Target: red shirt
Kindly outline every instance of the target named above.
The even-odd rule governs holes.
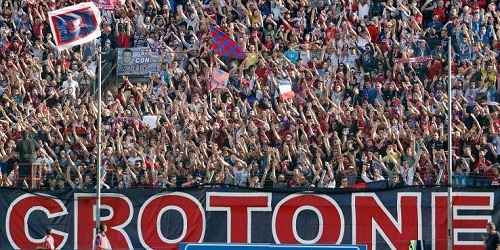
[[[493,186],[499,186],[500,184],[500,176],[493,176],[491,179],[492,183],[490,184]]]
[[[267,43],[263,46],[265,46],[267,50],[272,50],[272,49],[274,46],[275,45],[271,42]]]
[[[475,171],[478,172],[481,177],[493,176],[492,175],[490,171],[486,171],[486,168],[491,165],[491,162],[483,158],[484,159],[479,159],[476,165]]]
[[[63,59],[56,61],[56,65],[63,65],[67,68],[65,69],[69,69],[71,66],[71,61],[66,59]]]
[[[474,1],[468,1],[464,0],[462,2],[464,6],[467,5],[471,8],[474,9],[480,9],[484,8],[487,4],[487,1],[485,0],[478,0],[475,4]]]
[[[40,39],[43,34],[44,28],[45,30],[45,25],[42,23],[38,25],[37,24],[33,24],[33,32],[34,36],[38,39]]]
[[[441,61],[437,60],[434,60],[428,70],[427,77],[431,79],[435,76],[439,76],[439,73],[440,75],[442,69],[442,65]]]
[[[433,15],[438,15],[439,17],[438,21],[444,24],[445,22],[446,24],[446,16],[444,8],[435,8],[433,12]]]
[[[255,72],[259,79],[259,81],[264,82],[266,81],[267,77],[268,70],[264,67],[263,67],[256,69],[256,72]]]
[[[368,31],[370,35],[372,41],[376,41],[377,40],[378,32],[379,34],[378,28],[374,25],[370,25],[368,26],[367,27]]]
[[[344,9],[351,9],[353,11],[358,11],[358,7],[357,4],[353,3],[351,4],[353,5],[349,6],[349,2],[348,1],[344,1],[344,7],[345,5]]]
[[[325,31],[325,38],[326,42],[328,42],[333,39],[334,39],[336,35],[338,32],[337,28],[335,27],[331,27],[333,28],[327,28]]]
[[[117,38],[118,42],[117,43],[119,48],[129,48],[130,46],[130,36],[126,35],[119,35]]]

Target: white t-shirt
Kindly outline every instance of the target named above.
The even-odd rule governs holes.
[[[142,158],[138,156],[139,157],[130,157],[128,160],[130,165],[133,165],[131,166],[135,165],[135,162],[142,159]]]
[[[124,184],[125,188],[130,188],[130,177],[131,179],[130,175],[124,172],[122,175],[122,180]]]
[[[338,56],[335,52],[331,54],[330,57],[331,63],[334,65],[338,65],[339,63],[339,58]]]
[[[243,167],[240,171],[237,167],[233,167],[233,172],[235,179],[235,183],[236,185],[240,185],[244,182],[248,182],[248,173],[246,169],[244,168]]]
[[[336,182],[335,180],[331,180],[327,183],[324,183],[323,186],[323,188],[335,188],[336,186]]]
[[[67,80],[63,82],[63,88],[71,88],[73,90],[72,93],[72,97],[75,98],[76,98],[76,91],[79,86],[77,81],[72,80]],[[69,92],[66,89],[64,92],[65,95],[68,95]]]
[[[358,36],[357,41],[356,43],[358,47],[364,48],[367,43],[368,45],[369,41],[364,38],[360,36]]]
[[[365,18],[364,17],[369,15],[370,7],[370,2],[369,2],[366,4],[358,3],[358,17],[361,19]]]
[[[406,184],[411,186],[412,184],[413,186],[413,182],[414,174],[415,172],[413,167],[408,167],[410,168],[406,169],[402,166],[399,167],[400,171],[400,172],[405,179]]]
[[[52,172],[52,166],[54,162],[54,160],[50,157],[45,157],[47,158],[38,157],[36,161],[37,163],[41,163],[45,162],[46,163],[48,167],[48,171],[51,172]]]
[[[272,7],[271,11],[273,14],[274,21],[278,21],[280,20],[279,15],[282,11],[285,8],[282,6],[277,6],[273,8]]]
[[[97,65],[97,63],[93,61],[87,66],[88,70],[89,70],[93,73],[94,77],[96,75]]]

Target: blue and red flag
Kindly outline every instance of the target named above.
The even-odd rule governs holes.
[[[212,78],[211,83],[210,90],[219,89],[223,89],[227,88],[227,86],[229,79],[229,74],[226,72],[217,68],[213,67],[212,72]]]
[[[100,25],[101,21],[100,12],[97,6],[92,2],[86,2],[49,12],[48,11],[49,19],[49,23],[57,45],[59,48],[64,49],[70,48],[77,45],[83,44],[96,39],[101,36]]]
[[[230,36],[223,32],[219,29],[211,25],[212,48],[216,54],[226,57],[230,58],[245,59],[247,56],[245,52],[238,43],[233,40]]]

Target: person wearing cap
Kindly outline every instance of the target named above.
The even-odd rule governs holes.
[[[422,154],[422,150],[419,150],[418,153],[413,153],[412,157],[414,162],[411,166],[409,159],[403,161],[402,165],[397,164],[397,163],[395,159],[390,155],[391,161],[397,165],[395,166],[394,171],[395,171],[397,175],[402,175],[404,183],[409,186],[413,185],[413,180],[416,170],[417,166],[419,166],[419,161]]]
[[[103,23],[103,32],[101,33],[101,37],[100,39],[102,48],[104,49],[106,42],[109,41],[109,43],[110,47],[114,49],[117,48],[117,39],[115,35],[111,32],[112,30],[110,25],[106,23]]]
[[[108,73],[110,71],[112,66],[112,62],[115,61],[115,52],[113,46],[112,48],[112,43],[110,39],[106,39],[102,51],[102,61],[103,65],[106,65],[106,69]]]
[[[42,246],[39,246],[35,249],[44,250],[51,250],[55,249],[55,245],[53,236],[51,234],[51,229],[49,228],[47,228],[45,232],[46,236],[45,235],[44,241]]]
[[[235,178],[235,184],[239,186],[241,186],[244,181],[246,185],[247,184],[248,176],[249,174],[247,170],[247,163],[234,155],[231,155],[231,160],[229,161],[235,164],[231,166],[231,165],[226,162],[227,163],[222,162],[231,170],[232,170],[232,174]]]
[[[102,64],[106,66],[104,66],[104,72],[111,72],[111,70],[116,62],[116,53],[115,51],[116,45],[114,45],[113,44],[113,40],[109,39],[106,39],[104,43],[104,48],[103,48],[101,53],[103,54],[101,56]],[[106,84],[107,84],[111,81],[111,77],[107,77],[106,80]],[[115,44],[116,44],[116,37],[115,39]]]

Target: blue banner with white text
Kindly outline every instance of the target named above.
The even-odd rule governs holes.
[[[107,234],[113,249],[178,249],[179,243],[184,242],[260,243],[295,244],[356,244],[367,245],[369,249],[408,249],[411,240],[422,240],[427,249],[445,249],[447,245],[447,188],[409,188],[368,192],[339,190],[291,191],[270,191],[215,188],[197,188],[195,189],[166,191],[157,189],[137,189],[103,190],[101,201],[101,221],[108,226]],[[1,192],[0,211],[5,211],[0,218],[0,249],[32,249],[42,244],[45,228],[50,227],[58,249],[90,249],[95,232],[95,206],[96,196],[93,190],[63,190],[55,192],[27,192],[23,190],[3,188]],[[454,215],[453,221],[454,235],[454,249],[483,249],[481,235],[485,233],[485,224],[490,221],[500,224],[499,189],[458,189],[453,193]]]

